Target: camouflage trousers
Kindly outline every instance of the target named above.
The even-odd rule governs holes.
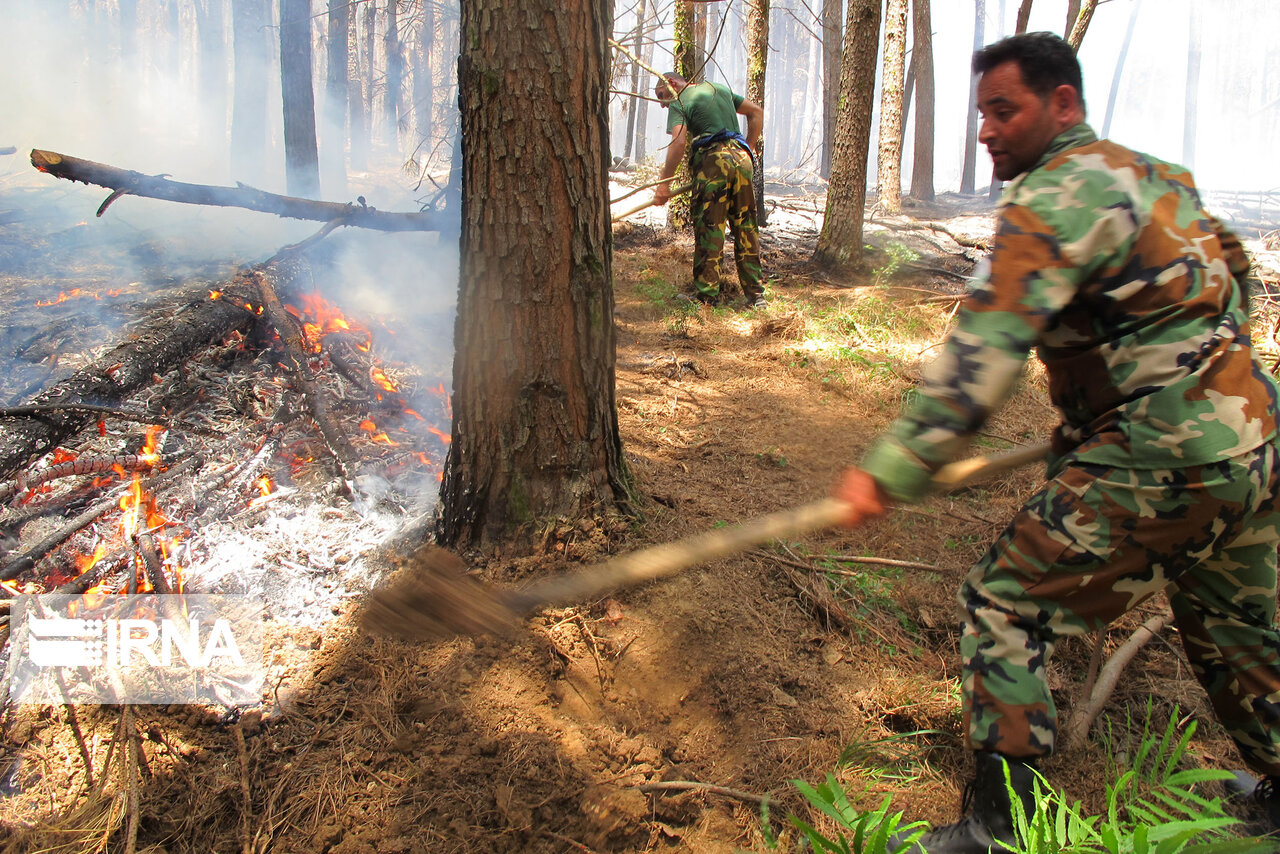
[[[691,208],[694,230],[694,286],[700,295],[712,299],[719,297],[726,222],[733,235],[735,259],[740,285],[749,303],[763,293],[753,176],[753,163],[750,155],[739,143],[728,141],[706,145],[693,153],[690,165],[694,186]]]
[[[1280,635],[1275,624],[1277,544],[1280,539],[1280,474],[1276,446],[1269,444],[1222,463],[1173,470],[1137,471],[1082,464],[1070,464],[1030,499],[965,580],[959,595],[963,625],[961,644],[965,722],[970,747],[1024,758],[1050,754],[1056,737],[1056,710],[1045,680],[1045,668],[1059,638],[1093,632],[1166,588],[1185,652],[1218,717],[1250,767],[1258,773],[1280,774]]]

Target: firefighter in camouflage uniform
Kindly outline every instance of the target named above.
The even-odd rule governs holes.
[[[726,223],[732,234],[738,278],[749,308],[761,308],[765,305],[756,216],[753,155],[763,127],[763,110],[758,104],[737,94],[722,84],[711,82],[688,84],[682,76],[668,72],[655,88],[656,95],[668,110],[667,129],[672,138],[660,178],[664,181],[654,193],[655,204],[662,205],[670,198],[670,181],[688,149],[690,153],[690,172],[693,183],[691,208],[694,230],[694,297],[713,306],[721,301],[722,260]],[[738,114],[748,118],[745,138],[740,132]]]
[[[834,491],[850,505],[849,526],[882,514],[890,502],[919,500],[933,472],[955,456],[1010,394],[1033,347],[1046,368],[1051,398],[1060,412],[1046,484],[1031,497],[963,583],[959,594],[965,722],[976,765],[970,812],[960,822],[928,832],[912,850],[977,853],[1015,837],[1005,772],[1024,807],[1033,807],[1034,762],[1054,750],[1056,713],[1044,674],[1058,640],[1096,630],[1166,589],[1188,660],[1246,764],[1263,778],[1253,792],[1276,829],[1280,828],[1280,640],[1276,625],[1276,559],[1280,530],[1277,387],[1250,343],[1246,282],[1249,262],[1236,238],[1204,209],[1189,171],[1098,138],[1085,122],[1080,69],[1070,45],[1048,32],[1006,38],[974,54],[982,132],[999,178],[1008,181],[987,271],[977,278],[940,357],[928,368],[915,401]]]

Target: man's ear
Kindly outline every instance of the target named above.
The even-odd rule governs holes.
[[[1084,120],[1084,108],[1078,92],[1075,87],[1065,84],[1061,84],[1055,88],[1050,97],[1050,106],[1053,117],[1066,128]]]

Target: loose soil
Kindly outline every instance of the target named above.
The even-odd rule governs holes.
[[[891,515],[861,530],[797,538],[581,605],[538,613],[517,636],[415,644],[363,635],[354,628],[356,601],[325,631],[271,626],[268,654],[294,676],[273,686],[266,715],[187,707],[99,707],[10,709],[3,737],[16,761],[2,778],[13,850],[92,850],[95,837],[122,851],[135,818],[139,851],[406,852],[723,852],[764,850],[758,798],[768,796],[773,829],[785,832],[787,813],[809,816],[792,780],[818,781],[834,771],[858,808],[873,808],[888,794],[910,819],[952,820],[969,770],[962,740],[954,592],[961,577],[1041,477],[1034,466]],[[481,581],[505,587],[550,572],[585,568],[613,553],[677,538],[818,499],[892,419],[947,330],[960,275],[973,263],[961,244],[888,275],[834,283],[807,273],[800,245],[770,237],[770,305],[756,312],[694,307],[672,298],[687,282],[691,242],[642,225],[618,228],[614,256],[618,337],[617,395],[626,456],[644,517],[549,524],[545,553],[534,557],[462,556]],[[1129,714],[1200,724],[1191,748],[1205,766],[1236,766],[1239,760],[1223,738],[1169,631],[1139,654],[1107,708],[1120,740]],[[1053,422],[1041,376],[1031,368],[1022,388],[973,450],[976,454],[1042,439]],[[1097,739],[1048,763],[1050,778],[1093,811],[1101,810],[1108,749]],[[1065,715],[1078,704],[1094,641],[1064,642],[1048,678]],[[1108,652],[1162,605],[1152,602],[1106,633]],[[883,248],[921,235],[903,220],[871,235]],[[77,730],[103,790],[88,787]],[[911,562],[912,568],[846,561],[857,556]],[[884,273],[891,255],[881,254],[870,265]],[[131,787],[120,768],[141,769]]]

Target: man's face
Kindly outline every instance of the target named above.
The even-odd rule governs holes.
[[[669,87],[664,83],[658,83],[655,88],[655,96],[661,101],[664,108],[675,98]]]
[[[1009,61],[984,72],[979,82],[977,103],[982,119],[979,141],[987,147],[992,159],[996,178],[1009,180],[1030,169],[1037,163],[1056,135],[1065,129],[1055,114],[1052,102],[1054,96],[1043,98],[1024,84],[1021,71],[1016,62]]]

